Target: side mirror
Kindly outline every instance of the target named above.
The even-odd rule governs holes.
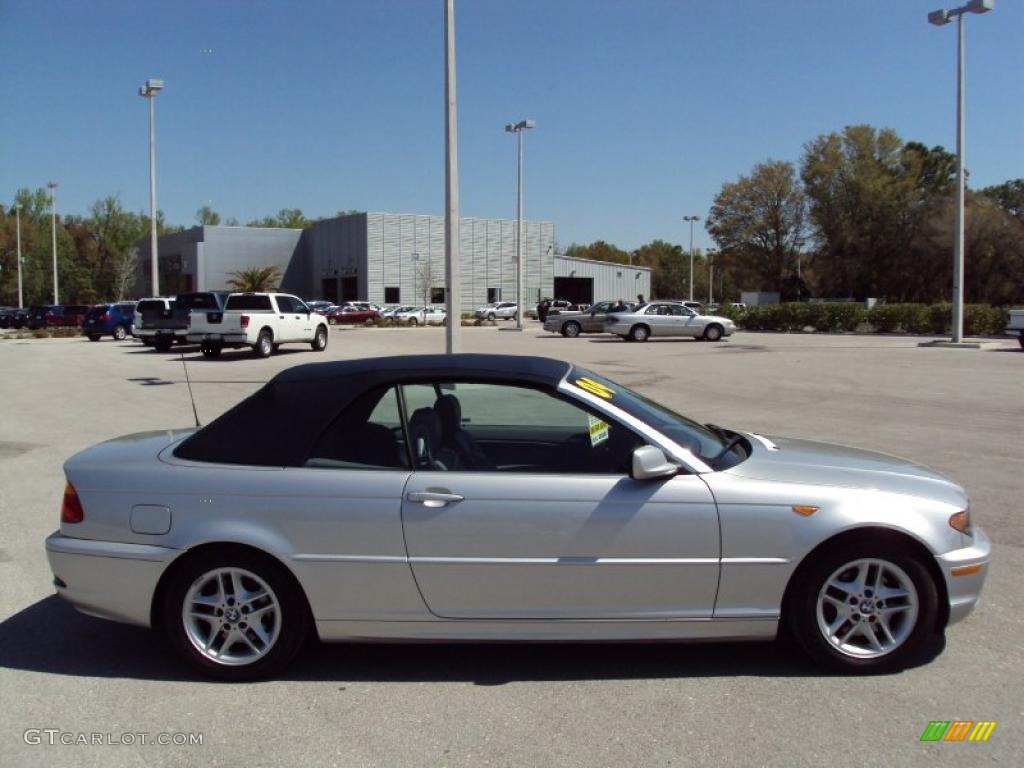
[[[676,475],[679,470],[678,466],[669,462],[661,449],[650,445],[636,448],[633,453],[630,476],[636,480],[642,480],[665,479]]]

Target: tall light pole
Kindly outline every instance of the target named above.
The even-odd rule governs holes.
[[[15,202],[16,222],[17,263],[18,295],[18,305],[19,309],[23,308],[23,289],[21,244],[20,233],[20,209],[21,205]]]
[[[517,138],[517,203],[516,226],[516,299],[517,305],[516,324],[517,330],[522,330],[523,306],[523,270],[522,234],[523,216],[523,134],[525,130],[536,128],[535,120],[525,119],[513,124],[505,125],[505,131],[516,134]]]
[[[445,0],[444,10],[445,32],[445,179],[446,201],[445,225],[446,329],[446,354],[459,353],[461,331],[460,238],[460,228],[458,204],[457,119],[455,47],[454,0]]]
[[[964,42],[963,18],[965,13],[982,13],[992,10],[994,6],[994,0],[969,0],[964,6],[950,10],[941,9],[928,13],[928,21],[934,25],[941,26],[950,22],[953,16],[957,19],[957,128],[956,145],[957,149],[956,220],[955,225],[952,324],[952,343],[961,343],[963,332],[963,289],[965,222],[964,200],[965,196],[964,154],[965,134],[965,107],[964,60],[963,56]]]
[[[689,298],[690,302],[694,300],[694,261],[693,238],[693,224],[701,218],[695,215],[689,216],[683,216],[683,221],[690,222],[690,242],[689,246],[690,256]]]
[[[51,222],[52,244],[53,278],[53,301],[54,305],[59,304],[58,273],[57,247],[55,221],[55,190],[58,186],[58,182],[50,181],[47,185],[51,193]]]
[[[156,201],[155,158],[155,137],[154,102],[156,93],[164,88],[164,80],[150,78],[139,90],[139,95],[147,99],[149,106],[149,160],[150,182],[151,234],[151,269],[152,273],[151,290],[154,297],[159,296],[159,287]]]
[[[708,304],[710,305],[714,303],[713,298],[713,259],[714,253],[709,250],[707,254],[708,259],[709,277],[709,283]]]

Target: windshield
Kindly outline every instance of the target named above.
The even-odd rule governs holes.
[[[566,380],[572,385],[603,398],[630,415],[644,422],[704,460],[711,460],[718,456],[726,444],[722,437],[701,424],[677,413],[627,388],[582,368],[575,367]]]

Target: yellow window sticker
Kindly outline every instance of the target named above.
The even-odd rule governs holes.
[[[591,445],[595,447],[609,439],[609,425],[605,422],[595,417],[588,414],[588,429]]]
[[[584,390],[607,400],[611,400],[615,393],[613,390],[598,382],[588,378],[580,378],[574,382],[576,386]]]

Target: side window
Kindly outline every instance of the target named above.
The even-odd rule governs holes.
[[[628,474],[634,449],[645,441],[626,428],[598,417],[581,406],[542,390],[506,385],[465,382],[445,383],[405,385],[403,391],[409,421],[408,432],[417,469],[431,471],[463,471],[562,474]]]
[[[659,314],[660,305],[650,305],[645,310],[644,314],[650,315],[654,315]]]
[[[279,312],[279,313],[284,314],[290,313],[295,311],[291,297],[280,295],[275,296]]]
[[[408,468],[408,459],[397,401],[397,390],[393,387],[371,390],[349,405],[320,436],[304,466],[311,468],[381,470]]]
[[[292,311],[296,313],[310,313],[311,311],[307,305],[301,300],[295,297],[290,297],[293,307]]]

